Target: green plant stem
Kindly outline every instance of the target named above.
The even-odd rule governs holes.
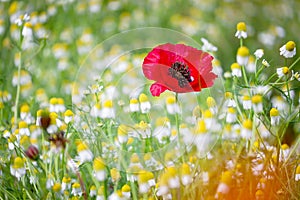
[[[135,183],[131,181],[130,182],[132,192],[133,200],[138,200],[137,189],[136,191]]]
[[[17,126],[18,109],[19,100],[20,96],[20,78],[21,74],[22,58],[22,53],[20,50],[19,54],[20,52],[20,60],[19,58],[20,62],[19,60],[20,63],[18,67],[17,78],[17,89],[15,102],[14,113],[14,125]]]
[[[247,87],[248,86],[249,88],[249,85],[246,73],[245,68],[245,66],[242,66],[242,72],[244,80],[244,81]]]

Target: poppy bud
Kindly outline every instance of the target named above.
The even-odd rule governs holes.
[[[39,151],[36,146],[30,145],[32,146],[29,146],[27,150],[25,152],[26,156],[32,160],[37,160],[39,155]]]

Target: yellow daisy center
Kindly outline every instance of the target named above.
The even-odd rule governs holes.
[[[238,26],[236,27],[238,31],[246,31],[246,24],[244,22],[240,22],[236,25]]]
[[[231,66],[232,71],[234,69],[241,69],[241,66],[237,63],[233,63]]]
[[[243,46],[239,48],[237,52],[237,53],[239,56],[243,56],[244,57],[249,56],[250,52],[249,54],[249,49],[247,47]]]
[[[272,117],[277,116],[279,115],[279,111],[275,108],[272,108],[270,111],[270,115],[271,117],[274,116]]]
[[[293,51],[296,45],[294,41],[290,41],[286,43],[286,50],[291,51]]]

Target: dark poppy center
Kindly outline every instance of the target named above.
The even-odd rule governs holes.
[[[188,67],[185,63],[183,63],[176,61],[176,62],[172,64],[170,68],[168,70],[168,75],[172,76],[172,78],[174,78],[178,80],[178,85],[182,88],[186,86],[189,82],[192,82],[192,78],[190,74],[190,71]]]

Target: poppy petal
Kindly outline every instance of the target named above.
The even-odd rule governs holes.
[[[168,89],[168,88],[156,82],[157,83],[153,83],[150,88],[150,91],[153,96],[160,96],[161,93]]]
[[[213,56],[207,53],[192,47],[181,44],[175,44],[165,43],[167,44],[160,45],[154,48],[145,58],[143,64],[143,72],[146,78],[153,80],[169,90],[180,93],[190,92],[201,91],[202,88],[206,88],[212,86],[215,78],[218,77],[212,71],[212,64]],[[170,69],[174,63],[182,63],[182,65],[187,67],[188,70],[191,77],[190,81],[185,84],[181,82],[181,86],[178,81],[180,80],[178,73],[175,77],[170,75]]]

